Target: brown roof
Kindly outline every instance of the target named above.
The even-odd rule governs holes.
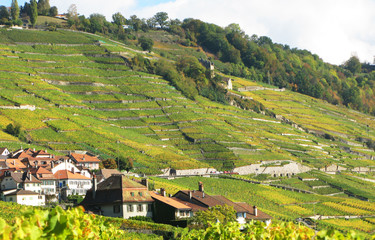
[[[96,156],[92,156],[87,154],[85,154],[72,153],[70,154],[73,159],[74,160],[80,163],[91,162],[100,162],[100,161]]]
[[[257,209],[257,216],[254,215],[254,208],[248,204],[243,202],[239,202],[241,203],[235,203],[240,206],[247,210],[246,219],[252,220],[266,220],[271,219],[273,218],[269,215],[261,211],[262,210]]]
[[[113,175],[114,174],[121,174],[121,172],[119,170],[115,169],[101,169],[97,175],[99,182],[102,179],[106,179]]]
[[[241,212],[239,213],[243,212],[241,213],[246,212],[248,212],[247,209],[244,208],[240,205],[234,202],[233,202],[225,197],[223,196],[218,195],[216,196],[211,196],[214,198],[220,201],[224,204],[229,205],[227,206],[232,206],[236,212]]]
[[[97,190],[95,194],[95,198],[93,198],[93,194],[92,189],[87,192],[84,200],[82,203],[83,206],[92,206],[100,204],[110,204],[116,202],[154,202],[146,186],[143,185],[131,180],[123,175],[113,175],[97,185]]]
[[[5,147],[1,148],[0,149],[0,155],[2,155],[3,154],[6,149],[7,151],[7,148]]]
[[[180,202],[175,200],[175,199],[169,197],[165,197],[160,195],[153,192],[150,192],[151,197],[155,200],[155,199],[168,205],[173,207],[177,209],[187,209],[191,210],[191,207],[188,206]]]
[[[17,183],[41,183],[41,181],[36,178],[35,175],[31,174],[27,172],[22,173],[20,172],[9,172],[9,176]],[[4,175],[4,177],[7,177],[7,175]]]
[[[171,198],[191,208],[193,212],[202,211],[208,210],[208,207],[205,207],[201,205],[198,205],[194,203],[182,200],[176,197],[173,197]]]
[[[9,194],[7,194],[7,196],[18,195],[40,195],[39,193],[32,191],[20,189],[19,190],[12,192]]]
[[[89,180],[91,179],[87,177],[77,173],[73,173],[67,170],[59,170],[54,174],[55,178],[60,179],[76,179]]]
[[[190,192],[192,193],[192,197],[194,200],[199,202],[207,207],[212,207],[218,205],[225,205],[220,200],[213,197],[201,191],[194,191],[186,190],[182,190],[178,192],[180,192],[186,195],[187,196],[189,196]]]

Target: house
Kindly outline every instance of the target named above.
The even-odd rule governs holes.
[[[268,223],[271,221],[272,217],[261,211],[255,207],[250,206],[246,203],[235,203],[223,196],[211,196],[205,193],[204,190],[203,183],[199,182],[199,191],[193,190],[181,190],[174,195],[173,198],[174,199],[190,207],[191,207],[193,214],[198,211],[206,210],[210,207],[213,207],[219,205],[225,205],[232,206],[236,212],[236,218],[239,223],[242,224],[249,220],[255,220],[264,221]]]
[[[87,192],[85,198],[81,203],[84,208],[104,216],[117,217],[128,219],[130,217],[140,216],[149,217],[153,216],[152,210],[153,200],[146,186],[131,180],[127,177],[121,174],[117,175],[113,175],[106,179],[101,183],[97,184],[96,176],[93,177],[93,188]]]
[[[150,191],[151,196],[154,201],[154,205],[153,218],[155,222],[169,224],[181,227],[187,227],[187,218],[193,216],[192,208],[170,197],[166,197],[164,189],[161,189],[161,193],[159,194]]]
[[[4,194],[3,192],[3,195],[2,200],[8,202],[13,202],[24,205],[37,206],[44,206],[45,204],[45,195],[37,193],[36,192],[22,189],[16,189],[18,190],[11,191]]]
[[[5,147],[6,148],[0,148],[0,159],[6,159],[8,158],[10,154],[9,150]]]
[[[47,150],[40,150],[36,151],[35,149],[26,148],[28,149],[22,149],[18,150],[12,154],[11,158],[20,160],[25,166],[29,167],[33,167],[37,168],[38,166],[42,166],[48,169],[51,168],[52,163],[62,161],[64,158],[64,156],[56,156],[53,154],[48,153]]]
[[[63,170],[67,170],[74,173],[78,173],[86,177],[91,179],[92,176],[91,175],[90,170],[85,167],[80,166],[76,166],[71,160],[65,160],[60,163],[56,165],[53,164],[53,168],[52,166],[51,171],[54,175],[57,171]]]
[[[59,170],[53,175],[56,179],[58,188],[61,192],[61,198],[66,199],[68,196],[73,195],[85,195],[87,191],[87,190],[91,189],[92,185],[91,184],[91,179],[78,173],[69,171],[70,170]]]
[[[6,171],[1,182],[1,190],[3,191],[15,189],[15,190],[20,189],[31,191],[38,193],[42,192],[41,188],[41,184],[42,182],[33,175],[30,171],[24,172],[14,172]]]
[[[101,161],[95,156],[88,154],[71,153],[69,156],[77,166],[82,166],[86,167],[91,170],[94,170],[99,169],[99,164]]]
[[[30,172],[36,176],[41,182],[41,192],[46,195],[55,195],[57,194],[56,185],[56,179],[53,173],[45,168],[43,167],[40,167],[31,169],[30,168]]]

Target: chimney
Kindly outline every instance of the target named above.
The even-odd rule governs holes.
[[[192,191],[189,191],[189,198],[191,201],[192,197]]]
[[[161,196],[166,197],[166,192],[164,188],[160,188],[160,192]]]
[[[253,206],[254,214],[254,216],[258,216],[257,207],[255,206]]]
[[[95,200],[97,188],[97,179],[95,174],[93,174],[92,183],[93,186],[92,187],[93,200],[94,198]]]
[[[54,163],[55,162],[51,161],[51,169],[55,168],[54,167]]]
[[[205,198],[205,192],[203,190],[202,194],[202,198]]]
[[[204,190],[203,183],[201,182],[199,182],[199,191],[204,192]]]
[[[15,166],[16,165],[15,160],[14,158],[13,160],[13,165]]]
[[[147,178],[143,178],[141,181],[141,184],[145,186],[146,186],[147,190],[148,188],[148,179]]]

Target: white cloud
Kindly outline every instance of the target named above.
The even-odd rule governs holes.
[[[135,14],[142,18],[148,18],[160,11],[166,11],[171,18],[178,18],[182,20],[186,18],[195,18],[225,27],[231,23],[238,23],[248,35],[256,34],[269,36],[273,41],[295,47],[308,50],[319,55],[324,60],[336,64],[340,64],[349,58],[352,53],[356,53],[362,61],[372,62],[375,54],[375,29],[372,25],[375,21],[375,1],[371,0],[282,0],[191,0],[176,0],[139,9],[140,0],[109,0],[104,2],[96,0],[81,0],[76,3],[78,12],[87,16],[92,13],[100,13],[106,16],[109,21],[113,13],[120,11],[126,17]],[[66,10],[73,1],[69,0],[50,0],[52,5],[58,6],[60,13]]]

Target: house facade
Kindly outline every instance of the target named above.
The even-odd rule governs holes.
[[[101,161],[95,156],[94,156],[87,154],[71,153],[69,156],[72,160],[77,166],[82,166],[87,168],[91,170],[94,170],[99,169],[99,164]]]
[[[43,194],[39,194],[33,191],[19,189],[3,195],[3,200],[7,202],[13,202],[24,205],[35,206],[44,206],[45,204],[45,195]]]
[[[154,202],[146,186],[131,180],[124,175],[120,174],[121,175],[113,175],[97,185],[96,175],[93,179],[93,188],[89,190],[81,204],[86,209],[105,216],[126,218],[126,219],[137,216],[152,217],[153,202]]]
[[[225,205],[232,206],[236,213],[236,219],[240,224],[244,224],[248,221],[252,220],[263,221],[267,223],[271,223],[272,217],[258,209],[254,206],[250,206],[249,204],[245,203],[239,203],[233,202],[225,197],[219,195],[215,196],[211,196],[205,193],[203,183],[199,181],[199,190],[181,190],[174,195],[172,198],[187,206],[191,207],[192,216],[195,212],[207,210],[211,207],[221,205]]]
[[[69,196],[72,195],[85,195],[88,190],[92,187],[91,183],[91,179],[78,173],[73,172],[66,170],[58,170],[54,175],[54,176],[56,180],[58,189],[61,191],[61,197],[64,199]]]

